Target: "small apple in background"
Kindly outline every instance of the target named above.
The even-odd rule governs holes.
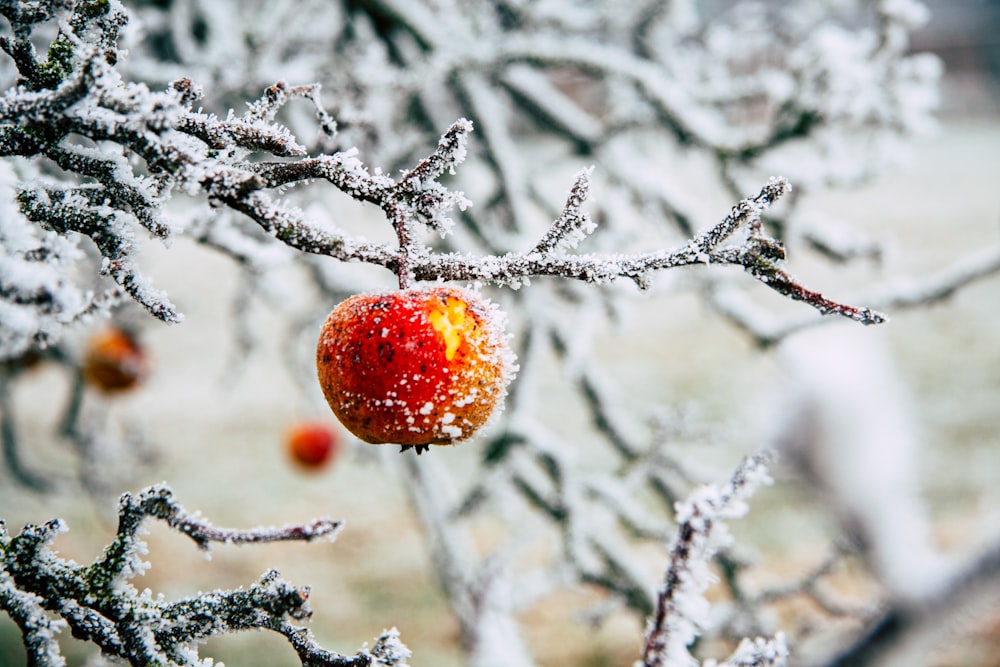
[[[84,352],[81,370],[85,381],[102,391],[110,394],[128,391],[140,384],[147,378],[151,369],[149,354],[133,332],[117,326],[112,326],[91,336],[87,342]]]
[[[472,290],[443,286],[354,295],[336,306],[327,318],[319,338],[316,357],[319,383],[331,408],[343,425],[361,440],[371,444],[391,443],[416,448],[418,454],[429,445],[449,445],[469,438],[484,425],[503,401],[507,385],[516,369],[504,329],[505,316],[500,310]]]
[[[333,427],[327,423],[316,421],[305,421],[293,424],[288,430],[286,436],[286,444],[288,453],[293,462],[302,470],[313,471],[319,471],[335,460],[342,447],[341,441]]]

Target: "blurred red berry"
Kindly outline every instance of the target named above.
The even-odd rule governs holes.
[[[84,379],[92,385],[105,392],[112,393],[130,390],[145,380],[150,370],[150,363],[147,351],[138,341],[133,333],[117,327],[112,327],[95,334],[88,340],[83,359],[82,370]]]
[[[302,422],[294,425],[288,430],[286,441],[288,452],[293,461],[305,470],[318,470],[334,460],[339,452],[341,444],[333,428],[322,422]]]

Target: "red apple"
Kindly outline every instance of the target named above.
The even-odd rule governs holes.
[[[317,346],[318,381],[331,408],[343,425],[360,439],[371,444],[390,443],[418,447],[418,452],[428,445],[447,445],[469,438],[486,423],[502,401],[514,369],[500,310],[471,290],[442,286],[356,295],[337,305],[325,321]]]

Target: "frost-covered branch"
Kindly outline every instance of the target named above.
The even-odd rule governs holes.
[[[128,494],[123,495],[119,504],[119,534],[123,533],[130,539],[134,539],[136,529],[147,516],[162,520],[172,528],[186,535],[196,542],[199,548],[207,550],[213,542],[238,544],[296,540],[311,541],[320,538],[333,539],[342,527],[342,522],[328,519],[318,519],[308,524],[278,528],[259,528],[247,530],[219,529],[203,520],[189,514],[175,501],[169,488],[162,486],[153,486],[141,493],[138,498]]]
[[[887,308],[903,310],[933,304],[947,299],[969,284],[1000,274],[1000,244],[994,247],[986,248],[956,260],[952,265],[935,272],[928,276],[904,282],[899,279],[895,280],[896,285],[891,284],[881,293],[872,295],[873,300]]]
[[[908,657],[911,661],[921,658],[938,633],[947,632],[976,616],[980,610],[995,610],[997,602],[997,592],[1000,581],[1000,542],[995,541],[980,553],[953,568],[949,576],[936,587],[934,594],[916,604],[897,602],[881,613],[852,644],[825,663],[823,667],[863,667],[881,664],[888,658]]]
[[[862,298],[881,310],[899,312],[931,305],[948,299],[967,286],[1000,274],[1000,247],[990,247],[968,254],[936,272],[917,278],[894,277]],[[711,290],[708,295],[710,303],[731,322],[748,333],[762,347],[771,346],[796,333],[821,323],[816,317],[797,317],[780,320],[733,290]],[[820,312],[824,312],[822,305],[817,307]]]
[[[522,598],[529,598],[537,593],[525,579],[515,581],[502,556],[492,559],[478,559],[472,536],[466,528],[456,522],[450,511],[455,499],[449,478],[439,462],[408,457],[403,462],[405,479],[413,503],[424,526],[431,549],[435,573],[452,607],[459,624],[462,644],[469,654],[471,667],[531,667],[533,661],[519,630],[515,615],[518,610],[512,598],[515,591]]]
[[[18,535],[10,536],[0,521],[0,607],[21,628],[31,667],[51,667],[65,664],[54,634],[66,626],[76,638],[96,644],[105,655],[119,658],[133,665],[199,665],[198,644],[206,638],[252,629],[268,629],[286,637],[304,666],[367,667],[372,664],[405,666],[410,654],[394,629],[381,634],[372,646],[348,657],[319,647],[309,630],[289,621],[309,618],[309,587],[297,587],[283,580],[276,570],[269,570],[247,589],[218,590],[171,602],[136,589],[128,581],[150,567],[141,558],[146,548],[140,536],[145,518],[156,518],[191,538],[204,550],[213,542],[241,544],[277,541],[333,539],[341,527],[341,522],[323,518],[303,525],[243,530],[219,529],[183,509],[166,485],[150,487],[136,496],[124,494],[119,505],[119,523],[115,539],[95,562],[84,566],[59,557],[49,546],[67,527],[59,520],[24,527]]]
[[[786,581],[758,593],[747,600],[752,604],[763,604],[798,595],[806,595],[830,616],[864,616],[873,613],[873,608],[849,604],[839,600],[822,588],[822,581],[843,559],[846,553],[851,550],[848,545],[837,544],[830,555],[810,571],[796,580]]]
[[[589,170],[580,173],[560,216],[530,252],[493,255],[435,252],[417,239],[420,225],[447,236],[453,227],[451,212],[469,207],[466,197],[438,182],[464,161],[472,123],[462,118],[442,135],[437,149],[395,180],[378,170],[372,173],[353,149],[311,156],[287,127],[274,121],[276,113],[293,98],[305,98],[313,104],[322,132],[332,136],[337,125],[319,103],[318,86],[273,85],[241,115],[215,116],[192,106],[205,94],[189,77],[175,80],[162,93],[125,80],[120,73],[119,33],[128,16],[123,6],[114,1],[73,3],[44,60],[20,40],[34,31],[41,16],[7,9],[15,37],[4,42],[21,75],[21,84],[0,96],[0,155],[49,160],[60,168],[63,179],[28,181],[18,187],[17,206],[29,221],[64,238],[88,237],[102,259],[97,275],[106,275],[157,318],[170,322],[181,320],[175,305],[142,274],[137,261],[139,229],[164,240],[176,232],[161,214],[162,205],[175,189],[201,196],[243,214],[281,242],[303,252],[380,265],[396,273],[402,286],[416,280],[471,280],[518,285],[535,276],[558,276],[603,283],[623,276],[645,286],[651,273],[696,263],[735,264],[785,296],[868,323],[880,321],[878,313],[837,304],[804,287],[774,263],[781,257],[780,244],[761,235],[759,213],[788,189],[787,181],[778,178],[735,207],[730,216],[680,249],[632,255],[570,254],[565,251],[595,229],[582,207],[590,186]],[[285,186],[320,178],[358,201],[377,204],[397,233],[398,247],[369,242],[329,226],[320,227],[280,196]],[[528,183],[512,170],[516,154],[505,129],[484,116],[481,121],[511,197]],[[71,303],[61,294],[56,306],[71,319],[88,310],[98,297]],[[38,239],[13,256],[22,259],[48,253]],[[472,100],[490,93],[470,73],[466,80]],[[719,245],[742,227],[750,233],[745,244]],[[135,158],[143,160],[146,169],[138,170]]]
[[[866,324],[883,323],[886,316],[870,309],[839,304],[804,286],[775,263],[785,257],[781,244],[762,235],[760,213],[790,189],[789,181],[779,178],[773,179],[755,196],[738,203],[727,217],[677,250],[607,256],[538,251],[556,251],[560,242],[573,233],[583,233],[595,227],[579,215],[579,204],[587,186],[585,173],[580,175],[563,212],[536,247],[527,254],[508,253],[498,257],[465,256],[457,253],[431,257],[413,264],[413,272],[419,279],[476,280],[519,285],[527,278],[538,276],[557,276],[601,284],[620,278],[628,278],[645,287],[651,274],[665,269],[696,264],[734,264],[742,267],[761,282],[787,297],[808,303],[824,314],[835,313]],[[750,236],[745,243],[737,245],[721,245],[739,229],[746,229]]]
[[[658,592],[656,606],[647,628],[641,663],[645,667],[661,667],[695,664],[687,649],[699,635],[705,622],[708,604],[703,595],[710,582],[709,562],[719,548],[730,540],[722,521],[742,517],[747,511],[747,500],[759,485],[771,481],[766,468],[770,457],[763,454],[745,460],[726,485],[704,487],[677,508],[678,529],[670,547],[670,558],[663,584]],[[772,640],[746,641],[729,660],[727,664],[764,665],[784,665],[787,654],[783,636],[779,635]]]

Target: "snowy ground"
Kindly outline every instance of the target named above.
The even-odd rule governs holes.
[[[428,572],[426,550],[401,493],[384,474],[372,449],[352,441],[344,458],[321,475],[305,476],[287,464],[281,444],[283,431],[294,418],[318,416],[279,362],[285,341],[277,327],[259,332],[263,344],[246,368],[234,377],[230,372],[232,346],[228,315],[236,278],[227,261],[179,241],[171,251],[153,251],[147,269],[187,315],[184,325],[151,328],[149,338],[160,370],[141,393],[109,405],[109,418],[126,417],[141,425],[158,454],[158,463],[137,475],[131,489],[166,479],[187,508],[199,510],[216,524],[238,527],[302,521],[321,514],[346,519],[347,527],[335,544],[217,548],[208,561],[188,541],[156,525],[149,536],[152,570],[136,584],[173,597],[209,588],[246,585],[273,565],[291,582],[313,585],[311,628],[326,647],[350,653],[388,626],[398,625],[417,665],[460,665],[456,627]],[[941,547],[966,550],[1000,526],[1000,280],[995,276],[932,308],[897,314],[883,332],[907,385],[922,443],[921,478]],[[947,124],[937,136],[917,141],[909,164],[859,192],[827,194],[807,203],[819,215],[835,215],[861,229],[898,239],[889,274],[917,277],[953,262],[966,253],[1000,241],[1000,122],[966,121]],[[782,390],[782,375],[772,356],[761,356],[737,333],[688,297],[672,300],[670,310],[653,305],[630,314],[621,332],[608,332],[601,353],[628,392],[622,400],[667,405],[686,400],[702,402],[706,417],[732,430],[732,443],[690,455],[711,465],[754,447],[769,418],[761,395]],[[629,665],[637,657],[641,628],[622,617],[594,631],[574,621],[586,594],[556,595],[528,613],[526,631],[541,664]],[[819,501],[788,482],[761,493],[748,521],[733,530],[753,547],[755,529],[786,537],[759,541],[775,551],[760,553],[767,578],[808,569],[834,525]],[[58,515],[68,520],[72,530],[58,542],[63,554],[80,562],[91,560],[113,532],[113,497],[98,506],[77,496],[37,497],[23,491],[0,474],[0,514],[12,529]],[[45,461],[68,455],[49,446],[52,413],[67,390],[60,373],[42,367],[16,397],[26,440],[39,444],[32,454]],[[933,665],[986,665],[1000,650],[1000,615],[957,629],[957,641],[930,658]],[[276,637],[256,635],[213,641],[204,652],[235,666],[295,662],[290,649]],[[837,297],[838,277],[805,255],[789,258],[792,271]],[[0,666],[21,664],[14,627],[0,619]],[[864,596],[870,583],[860,571],[847,569],[835,578],[845,595]],[[433,451],[432,455],[462,457],[461,450]]]

